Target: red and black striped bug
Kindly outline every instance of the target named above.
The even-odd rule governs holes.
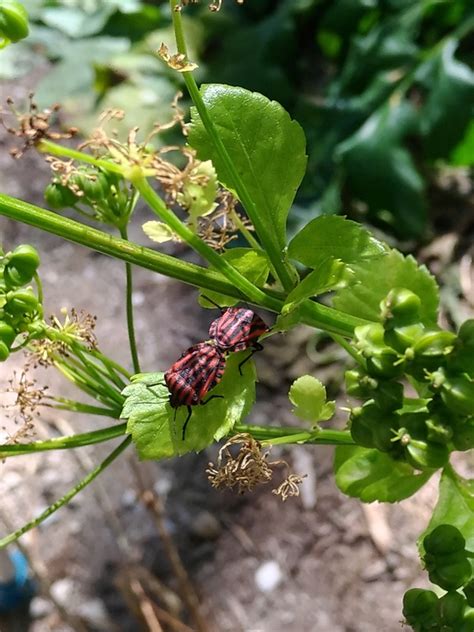
[[[249,348],[253,349],[251,353],[239,366],[240,374],[242,365],[249,360],[256,351],[263,349],[262,345],[258,342],[258,338],[270,330],[263,320],[254,312],[248,308],[230,307],[222,310],[220,317],[214,320],[211,324],[209,330],[210,338],[223,353],[235,352],[244,350]],[[207,297],[203,297],[212,302]]]
[[[192,411],[191,407],[200,404],[207,404],[211,399],[223,396],[211,395],[205,402],[203,399],[207,393],[219,383],[223,375],[226,361],[223,352],[215,345],[208,342],[202,342],[189,347],[164,375],[164,379],[170,393],[170,405],[174,408],[181,406],[187,406],[188,414],[182,429],[182,437],[184,441],[186,428],[191,416]]]

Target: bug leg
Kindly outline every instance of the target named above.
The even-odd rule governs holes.
[[[154,387],[160,385],[166,386],[166,383],[163,381],[159,381],[161,382],[158,382],[150,384],[145,384],[146,388],[151,391],[155,396],[157,394],[151,389]]]
[[[243,373],[242,372],[242,367],[247,361],[251,359],[254,354],[258,351],[259,351],[263,350],[263,346],[258,342],[253,343],[253,348],[249,355],[238,365],[239,373],[242,377]]]
[[[203,401],[200,402],[201,405],[205,405],[208,403],[213,399],[220,398],[224,398],[224,396],[222,395],[211,395],[207,400]]]
[[[222,311],[224,311],[223,310],[222,306],[221,306],[214,301],[212,299],[205,295],[202,295],[203,300],[204,299],[213,305],[218,309]]]
[[[183,425],[182,432],[182,439],[184,442],[185,438],[186,428],[188,423],[190,419],[192,414],[192,410],[191,406],[188,405],[187,408],[188,413],[185,421]],[[175,412],[175,417],[176,415],[176,410]]]

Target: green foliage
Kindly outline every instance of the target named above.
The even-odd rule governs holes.
[[[229,355],[223,380],[212,390],[211,395],[221,395],[225,398],[212,400],[209,404],[193,407],[191,418],[187,427],[185,439],[182,441],[182,428],[188,414],[185,406],[174,409],[169,405],[169,392],[163,381],[163,373],[143,374],[136,375],[131,384],[124,389],[123,394],[126,398],[121,417],[128,420],[127,430],[131,435],[140,459],[161,459],[184,454],[190,451],[199,451],[229,433],[234,425],[244,419],[250,410],[255,400],[255,369],[252,362],[246,362],[242,368],[242,376],[239,372],[238,366],[249,352]]]
[[[287,217],[298,187],[305,173],[306,162],[304,133],[298,123],[290,118],[280,104],[272,101],[260,94],[250,92],[241,88],[212,84],[201,89],[205,105],[233,163],[236,171],[245,185],[257,208],[260,220],[280,251],[286,247],[286,227]],[[191,111],[192,121],[189,131],[188,141],[197,152],[201,160],[212,160],[221,183],[235,193],[237,186],[235,176],[222,160],[195,109]]]
[[[334,415],[335,409],[335,401],[326,401],[326,389],[322,383],[315,377],[308,375],[304,375],[295,380],[292,385],[289,392],[289,399],[295,407],[293,410],[294,415],[300,418],[315,424],[320,421],[325,421],[329,419]]]
[[[432,475],[432,471],[419,472],[406,462],[394,461],[390,456],[375,449],[369,449],[361,447],[338,446],[336,450],[334,470],[336,483],[340,490],[347,495],[356,497],[365,502],[397,502],[412,495],[425,484]]]
[[[337,292],[333,300],[333,306],[342,311],[353,314],[371,321],[377,321],[382,318],[379,305],[393,287],[407,288],[419,296],[421,303],[420,319],[423,324],[436,324],[439,299],[438,288],[434,279],[425,266],[419,266],[414,258],[410,256],[406,257],[396,250],[391,250],[387,255],[377,260],[376,265],[370,261],[358,263],[352,266],[354,273],[353,282],[347,289],[343,289]]]

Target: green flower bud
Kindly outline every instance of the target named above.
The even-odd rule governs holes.
[[[25,244],[19,246],[8,256],[8,260],[4,269],[4,279],[7,286],[13,288],[23,286],[31,281],[40,263],[40,258],[38,253],[34,247]]]
[[[464,597],[460,593],[452,591],[454,592],[448,592],[438,600],[438,610],[440,622],[445,625],[450,626],[458,626],[463,621],[463,617],[466,604]],[[458,628],[452,627],[453,631]]]
[[[403,615],[409,625],[416,626],[414,630],[423,630],[419,627],[422,623],[426,627],[423,629],[428,629],[437,624],[437,613],[438,597],[433,591],[415,588],[407,591],[404,596],[403,601]]]
[[[359,370],[353,369],[345,372],[346,391],[348,395],[362,399],[366,399],[371,397],[373,392],[378,386],[378,381]]]
[[[0,37],[3,41],[0,40],[0,48],[2,48],[10,42],[14,43],[26,38],[29,32],[28,19],[28,15],[23,5],[19,2],[8,0],[3,0],[0,5]]]
[[[413,292],[405,288],[393,288],[386,297],[380,304],[381,314],[384,321],[390,322],[390,325],[397,327],[416,323],[420,320],[421,302],[420,298]]]
[[[443,555],[457,552],[465,550],[466,541],[459,529],[452,525],[448,524],[440,524],[424,537],[423,542],[423,546],[426,552],[435,555]]]
[[[417,340],[413,346],[414,355],[419,358],[433,358],[431,357],[442,358],[452,351],[456,336],[454,333],[444,330],[430,330],[432,331],[427,331]]]

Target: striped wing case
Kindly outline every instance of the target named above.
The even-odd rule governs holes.
[[[208,392],[218,384],[222,378],[225,366],[225,358],[222,352],[213,344],[203,342],[189,347],[164,375],[165,382],[170,392],[170,405],[175,408],[183,405],[192,406],[199,404]]]
[[[234,352],[244,350],[255,345],[259,337],[268,331],[269,329],[262,319],[254,312],[249,309],[234,307],[228,307],[221,315],[221,316],[212,322],[209,329],[209,334],[211,338],[222,351],[227,352]]]

